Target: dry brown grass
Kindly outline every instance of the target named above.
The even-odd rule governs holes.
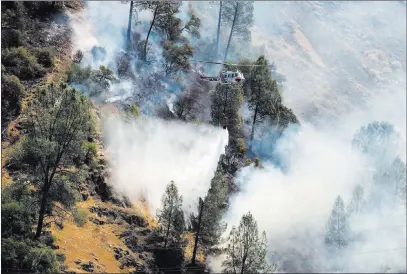
[[[6,169],[5,166],[6,161],[8,157],[10,151],[10,147],[8,147],[8,143],[6,142],[2,142],[1,164],[1,186],[2,188],[12,183],[12,179]]]
[[[119,238],[118,235],[125,231],[124,227],[117,224],[113,224],[97,225],[89,221],[82,227],[78,227],[71,218],[64,220],[63,229],[59,229],[54,225],[51,226],[51,232],[56,238],[56,243],[59,247],[58,252],[64,254],[66,258],[65,264],[70,271],[81,272],[85,272],[74,262],[79,258],[84,264],[89,261],[93,262],[95,266],[95,272],[126,273],[132,269],[119,269],[120,263],[114,257],[113,247],[119,247],[130,252],[130,254],[136,255],[130,251]],[[89,207],[102,204],[91,197],[86,201],[77,203],[77,207],[85,211],[89,217],[96,218],[96,214],[90,212]],[[105,206],[109,207],[109,204],[102,203]]]

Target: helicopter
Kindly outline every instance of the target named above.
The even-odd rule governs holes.
[[[220,73],[219,77],[213,77],[207,76],[202,73],[200,73],[201,80],[212,81],[227,83],[231,84],[232,83],[243,83],[245,80],[243,73],[239,72],[241,71],[235,70],[237,71],[224,71]]]
[[[201,79],[205,81],[209,81],[220,82],[228,84],[237,83],[242,83],[246,80],[242,72],[238,70],[232,71],[229,70],[220,72],[218,76],[213,77],[204,75],[202,71],[203,67],[204,66],[200,66],[194,71],[199,74]],[[243,66],[255,67],[260,66],[265,66],[263,65],[259,65],[253,64],[247,65],[229,64],[222,62],[205,61],[201,60],[189,60],[193,62],[212,64],[222,65]],[[269,65],[269,67],[273,67],[273,65]]]

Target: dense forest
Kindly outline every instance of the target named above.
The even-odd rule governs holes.
[[[241,183],[245,170],[267,174],[271,163],[283,173],[290,170],[279,150],[288,136],[308,130],[296,113],[284,103],[284,88],[287,78],[267,56],[251,46],[254,17],[254,1],[223,1],[206,4],[217,10],[218,19],[212,40],[207,38],[205,20],[190,2],[154,1],[124,1],[116,3],[127,23],[115,29],[114,22],[98,21],[93,26],[95,32],[101,31],[110,41],[96,43],[86,48],[86,34],[79,40],[75,21],[86,11],[95,17],[97,3],[84,3],[80,1],[16,2],[2,2],[2,73],[1,77],[2,169],[2,246],[2,269],[9,272],[20,271],[39,273],[61,272],[200,273],[208,272],[239,273],[267,273],[281,271],[346,271],[354,265],[349,252],[370,241],[356,226],[374,216],[395,212],[406,207],[406,164],[399,152],[399,144],[405,141],[393,124],[385,121],[373,121],[354,132],[348,148],[366,159],[367,166],[373,170],[369,184],[361,181],[353,186],[350,200],[344,198],[341,192],[328,196],[330,217],[325,218],[321,246],[316,247],[320,253],[312,254],[305,236],[297,234],[306,251],[302,254],[297,250],[275,248],[263,220],[257,218],[257,209],[236,210],[238,198],[248,188]],[[183,191],[184,182],[172,180],[160,182],[161,204],[155,208],[147,195],[134,196],[121,182],[137,181],[142,171],[136,169],[148,166],[149,177],[155,177],[166,170],[165,164],[155,162],[142,150],[133,150],[125,145],[139,142],[138,146],[164,148],[165,138],[175,144],[182,135],[201,134],[198,127],[207,129],[226,142],[220,154],[213,153],[215,160],[203,192]],[[203,71],[217,75],[221,71],[241,71],[246,81],[229,83],[203,81],[199,75]],[[134,131],[148,131],[148,126],[159,126],[166,125],[160,136],[152,135],[142,140]],[[202,142],[210,155],[214,139],[193,136],[191,143]],[[119,165],[131,162],[133,157],[147,162],[124,170]],[[200,64],[194,60],[209,60],[220,63],[219,68],[204,63]],[[180,135],[172,136],[170,128],[185,127]],[[181,156],[195,151],[186,144]],[[392,266],[391,271],[404,271],[406,266]],[[143,177],[143,187],[155,180]],[[232,213],[238,216],[239,222],[230,222]],[[174,172],[188,173],[188,165]],[[323,264],[314,257],[323,254]],[[207,165],[204,159],[197,164]],[[279,180],[272,176],[266,180]],[[205,176],[198,172],[194,177]]]

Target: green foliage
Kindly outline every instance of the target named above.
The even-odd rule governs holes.
[[[1,245],[2,268],[11,268],[15,269],[20,268],[25,268],[23,262],[25,257],[30,251],[32,247],[32,243],[29,241],[20,241],[13,238],[2,238]]]
[[[243,154],[245,153],[247,149],[245,143],[245,142],[243,138],[238,138],[237,141],[237,147],[239,152]]]
[[[131,117],[135,117],[136,118],[141,116],[140,110],[139,109],[136,104],[131,104],[127,110],[127,114]]]
[[[193,37],[200,38],[199,28],[200,28],[201,23],[200,19],[192,9],[190,8],[188,13],[190,17],[190,18],[183,28],[182,27],[181,32],[184,31],[185,31],[191,34]]]
[[[255,167],[261,167],[261,163],[259,158],[257,156],[254,161],[255,165]]]
[[[221,11],[222,15],[223,22],[231,28],[227,45],[224,56],[224,61],[226,61],[232,37],[240,38],[241,42],[250,42],[251,38],[251,33],[250,28],[253,22],[253,1],[225,1]]]
[[[41,191],[42,201],[47,201],[46,203],[42,202],[39,217],[39,231],[36,232],[38,238],[44,216],[45,208],[49,206],[49,195],[55,196],[66,204],[70,205],[74,196],[62,175],[65,173],[63,167],[71,165],[75,157],[81,153],[82,149],[82,145],[86,140],[88,135],[93,129],[90,112],[90,103],[88,99],[73,89],[68,88],[64,83],[57,86],[52,84],[38,90],[35,98],[31,101],[26,114],[27,119],[26,124],[27,133],[25,138],[23,138],[20,145],[21,149],[13,157],[13,159],[28,164],[30,174],[38,178],[42,178],[42,181],[38,182]]]
[[[243,39],[250,40],[251,37],[250,28],[253,22],[253,1],[229,1],[231,2],[226,1],[223,5],[222,10],[222,19],[223,23],[233,28],[232,33],[233,37],[241,38]]]
[[[77,226],[82,227],[85,225],[88,219],[88,215],[86,211],[80,208],[74,213],[74,220],[77,225]]]
[[[83,68],[77,63],[73,63],[68,73],[68,82],[71,83],[80,84],[84,84],[89,80],[91,76],[92,70],[90,66]]]
[[[192,88],[183,92],[179,95],[174,103],[174,112],[178,118],[184,121],[188,121],[189,122],[197,120],[197,115],[204,106],[200,102],[200,93],[199,89]]]
[[[35,55],[37,59],[37,62],[46,68],[50,68],[53,67],[54,63],[54,56],[53,52],[49,49],[45,48],[38,48],[34,50]]]
[[[16,1],[12,1],[8,2],[7,0],[2,6],[1,12],[2,16],[2,20],[3,24],[11,28],[21,29],[25,27],[24,22],[26,17],[27,17],[25,9],[23,2]],[[3,29],[2,31],[2,37],[3,35]]]
[[[167,247],[168,242],[170,241],[176,244],[179,244],[181,239],[181,235],[184,231],[185,227],[184,215],[182,209],[182,196],[178,195],[178,190],[174,182],[172,180],[167,186],[166,190],[162,198],[162,208],[157,211],[157,217],[161,227],[164,238],[164,247]]]
[[[36,58],[28,52],[26,48],[22,47],[7,49],[2,52],[2,63],[6,68],[10,72],[18,77],[22,80],[28,80],[39,77],[44,76],[46,72],[45,69],[40,66],[37,62]]]
[[[20,81],[16,76],[12,75],[6,75],[2,74],[1,91],[1,100],[2,118],[3,122],[5,118],[11,116],[16,116],[20,114],[21,108],[21,100],[25,92],[23,86]]]
[[[25,257],[23,263],[30,269],[35,273],[59,273],[59,265],[55,253],[52,249],[47,247],[42,248],[32,248],[29,253]]]
[[[203,202],[201,226],[199,228],[198,247],[203,250],[207,254],[213,254],[219,251],[215,246],[220,243],[221,237],[227,226],[222,220],[223,216],[227,210],[228,204],[229,185],[220,164],[211,182],[211,186]],[[198,222],[199,216],[191,213],[190,218],[190,228],[195,234],[198,230]]]
[[[51,248],[39,245],[39,246],[29,240],[21,241],[11,238],[2,238],[1,248],[2,262],[2,268],[18,269],[22,269],[27,270],[31,273],[59,273],[59,265],[56,258],[56,254],[54,252]]]
[[[165,34],[167,39],[171,41],[178,41],[180,38],[181,32],[180,30],[181,20],[175,16],[179,11],[181,6],[181,2],[159,1],[154,1],[153,4],[155,7],[156,15],[156,19],[154,24],[154,28],[160,31]]]
[[[165,60],[165,65],[164,65],[166,76],[173,76],[177,75],[182,72],[187,73],[190,68],[189,60],[188,59],[193,56],[193,48],[189,44],[185,43],[182,45],[177,45],[170,42],[166,41],[164,45],[164,51],[163,55]]]
[[[14,29],[5,29],[3,30],[2,31],[1,40],[1,44],[2,48],[6,48],[19,47],[23,45],[22,34],[20,30]]]
[[[84,161],[87,165],[88,164],[96,157],[97,153],[97,144],[94,142],[85,142],[82,144],[82,148],[84,153]]]
[[[243,137],[243,131],[242,127],[241,118],[239,114],[240,109],[243,102],[243,90],[241,85],[237,84],[221,84],[217,84],[215,92],[211,94],[212,103],[211,108],[211,123],[217,126],[226,126],[229,133],[229,144],[232,149],[239,151],[237,139]]]
[[[13,236],[24,237],[30,237],[32,233],[32,229],[31,228],[34,223],[34,217],[32,213],[32,208],[29,208],[28,205],[24,204],[20,202],[11,202],[7,203],[3,203],[1,207],[2,233],[2,238],[5,238]]]
[[[109,90],[111,82],[116,81],[112,71],[102,65],[98,70],[93,70],[90,66],[86,67],[81,67],[80,63],[74,63],[71,68],[68,74],[68,82],[78,88],[82,92],[91,96],[97,96],[103,94]]]
[[[259,65],[252,68],[250,76],[251,86],[251,93],[249,97],[249,108],[254,112],[254,116],[253,120],[251,140],[253,140],[254,129],[256,123],[262,121],[266,116],[276,114],[278,108],[281,104],[281,97],[276,82],[272,80],[270,71],[268,67],[268,62],[264,56],[260,56],[254,65]]]
[[[238,227],[233,227],[230,233],[229,241],[226,253],[228,257],[222,263],[223,268],[223,273],[265,273],[270,272],[273,268],[267,264],[267,240],[264,230],[260,237],[258,230],[257,223],[250,212],[243,216]]]
[[[270,114],[270,121],[271,125],[275,125],[279,127],[281,131],[285,129],[289,124],[299,124],[299,120],[298,119],[292,110],[281,104],[279,104],[276,109],[276,111]]]

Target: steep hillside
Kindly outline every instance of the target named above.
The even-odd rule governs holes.
[[[243,273],[300,272],[405,272],[405,224],[406,157],[405,112],[405,2],[360,3],[328,2],[195,1],[191,2],[145,1],[16,2],[2,4],[2,268],[12,271],[19,269],[35,272],[168,273],[236,273],[236,267]],[[244,73],[244,82],[234,77],[209,83],[202,74],[217,76],[220,70]],[[222,16],[218,27],[219,11]]]
[[[151,265],[153,260],[150,252],[129,250],[135,243],[126,239],[129,230],[141,235],[136,237],[138,245],[154,225],[154,221],[150,216],[148,208],[137,200],[135,207],[130,204],[124,205],[114,195],[104,181],[109,177],[106,168],[106,161],[101,142],[100,129],[94,137],[97,141],[95,166],[86,171],[85,180],[76,183],[81,194],[81,200],[72,208],[67,210],[57,206],[54,210],[53,216],[46,218],[47,227],[43,231],[44,236],[51,232],[52,238],[51,247],[56,250],[57,259],[61,261],[61,270],[68,272],[127,272],[141,268],[147,268]],[[49,49],[52,53],[52,68],[33,81],[27,80],[21,82],[25,91],[18,100],[22,100],[16,116],[6,116],[10,112],[7,107],[5,95],[8,88],[3,79],[12,67],[7,63],[2,64],[2,126],[5,125],[2,131],[2,192],[8,191],[7,187],[11,189],[20,187],[22,178],[26,177],[24,170],[19,167],[11,167],[9,159],[16,149],[19,140],[26,130],[21,122],[25,119],[22,115],[30,109],[29,103],[36,95],[36,87],[67,80],[68,72],[72,65],[72,49],[71,30],[68,14],[81,12],[84,4],[80,1],[66,2],[64,6],[59,2],[55,5],[34,3],[34,5],[12,2],[2,5],[2,55],[6,54],[17,46],[24,46],[31,52],[40,47]],[[2,244],[2,268],[13,272],[15,267],[21,268],[22,264],[12,263],[11,254],[4,255],[10,247]],[[14,16],[19,16],[19,21],[25,25],[11,25]],[[8,220],[2,219],[2,230],[6,233],[7,228],[3,225]],[[19,40],[10,40],[15,38],[11,35],[17,35]],[[94,113],[98,113],[98,108],[94,106]],[[2,213],[4,208],[8,204],[2,204]],[[100,118],[96,125],[100,127]],[[44,271],[50,271],[45,266]],[[108,113],[115,113],[109,109]],[[119,207],[112,202],[119,203]],[[79,214],[73,215],[76,210]],[[19,261],[18,257],[13,259]]]
[[[405,4],[393,2],[381,5],[377,2],[371,5],[367,3],[325,2],[272,3],[258,2],[255,11],[257,21],[253,30],[254,43],[265,44],[267,55],[274,60],[280,69],[287,77],[287,83],[284,94],[286,103],[295,110],[306,120],[319,119],[318,117],[337,117],[355,107],[359,107],[368,99],[387,92],[383,88],[395,81],[401,81],[405,80],[403,76],[406,69],[405,32]],[[266,10],[269,14],[267,22],[262,19]]]

